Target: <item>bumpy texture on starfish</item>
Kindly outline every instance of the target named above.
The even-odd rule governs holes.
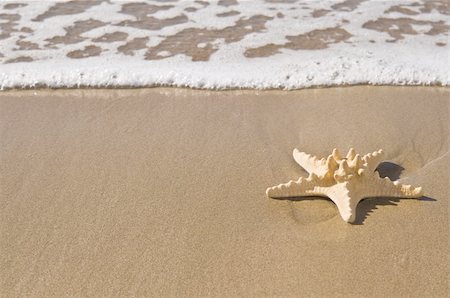
[[[403,185],[396,181],[392,182],[388,177],[384,178],[380,178],[379,174],[375,170],[382,159],[384,153],[381,149],[375,152],[367,154],[362,157],[351,148],[345,158],[341,157],[337,149],[334,149],[331,155],[326,159],[322,158],[320,160],[316,157],[294,149],[293,155],[296,162],[309,172],[309,178],[304,178],[300,177],[297,181],[290,181],[286,184],[282,184],[266,189],[267,197],[278,198],[312,196],[324,196],[328,197],[336,204],[342,218],[347,222],[351,223],[355,221],[357,204],[364,198],[377,197],[385,197],[418,198],[424,195],[421,187],[415,188],[410,185]]]

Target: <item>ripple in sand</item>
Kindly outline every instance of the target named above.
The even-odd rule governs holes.
[[[308,198],[303,198],[296,201],[289,201],[289,205],[291,209],[292,218],[298,223],[303,224],[314,224],[327,221],[339,215],[336,207],[331,201],[326,198],[314,197]]]

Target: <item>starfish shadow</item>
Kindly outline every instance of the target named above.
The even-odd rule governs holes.
[[[374,198],[368,198],[361,201],[358,205],[355,221],[351,224],[356,225],[363,225],[365,220],[370,216],[370,214],[374,212],[374,210],[378,209],[377,206],[397,206],[401,200],[413,200],[410,198],[401,199],[403,198],[380,197],[376,197]],[[424,201],[436,201],[436,199],[424,196],[415,200]]]
[[[376,171],[378,171],[380,177],[383,178],[388,177],[391,181],[395,181],[399,179],[404,168],[401,166],[391,162],[388,162],[384,161],[386,162],[381,162],[376,169]]]
[[[397,206],[401,200],[412,200],[411,198],[407,198],[385,197],[376,197],[372,198],[365,198],[358,204],[355,221],[349,224],[356,225],[363,225],[366,219],[376,210],[378,206]],[[300,197],[294,197],[276,198],[272,198],[279,200],[287,200],[295,202],[301,201],[305,201],[326,200],[334,204],[332,200],[327,197],[315,196],[304,196]],[[425,196],[417,199],[416,200],[422,201],[429,201],[433,202],[438,200]],[[339,214],[336,207],[337,217]]]

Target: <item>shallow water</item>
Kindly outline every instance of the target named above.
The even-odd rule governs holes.
[[[448,69],[450,7],[447,1],[366,1],[362,0],[330,1],[273,0],[247,1],[226,0],[216,1],[94,1],[4,1],[0,8],[0,88],[43,86],[62,87],[91,86],[142,86],[169,85],[202,88],[295,88],[322,85],[363,84],[449,84]]]

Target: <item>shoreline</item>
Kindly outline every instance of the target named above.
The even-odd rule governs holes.
[[[115,86],[93,86],[85,85],[73,86],[51,87],[47,85],[43,85],[20,87],[17,86],[13,87],[6,87],[0,90],[0,92],[19,91],[35,91],[39,90],[43,91],[68,90],[118,90],[153,89],[157,88],[162,89],[183,89],[199,91],[224,92],[231,91],[288,91],[298,91],[316,89],[343,88],[362,87],[404,87],[435,88],[450,88],[450,85],[439,82],[427,84],[425,83],[409,84],[410,83],[402,84],[373,84],[367,83],[345,84],[317,85],[295,88],[254,88],[248,87],[238,88],[234,87],[226,88],[212,88],[190,87],[190,86],[158,84],[146,86],[119,85]]]

